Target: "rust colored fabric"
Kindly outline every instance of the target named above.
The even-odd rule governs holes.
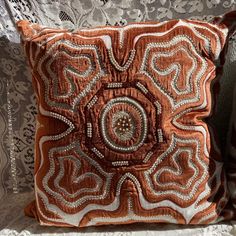
[[[18,21],[18,28],[22,34],[23,44],[29,63],[38,104],[37,127],[35,150],[35,191],[36,201],[25,210],[30,214],[36,215],[42,225],[68,226],[84,227],[94,225],[117,224],[127,224],[137,222],[153,222],[183,224],[207,224],[230,218],[233,212],[222,213],[228,201],[223,163],[211,129],[205,120],[212,114],[214,95],[211,91],[216,79],[221,73],[229,36],[233,29],[236,17],[235,11],[217,18],[211,23],[187,20],[175,20],[159,23],[155,22],[134,24],[122,27],[103,27],[71,31],[59,29],[53,29],[24,21]]]

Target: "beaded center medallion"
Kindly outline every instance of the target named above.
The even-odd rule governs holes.
[[[119,97],[110,100],[105,106],[103,110],[100,118],[101,132],[105,143],[111,148],[118,151],[125,152],[130,152],[137,151],[139,147],[143,144],[146,138],[147,134],[147,117],[146,113],[144,109],[138,102],[131,98],[127,97]]]

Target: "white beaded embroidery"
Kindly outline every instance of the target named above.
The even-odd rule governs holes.
[[[123,87],[123,83],[121,82],[114,82],[110,83],[106,86],[109,88],[122,88]]]
[[[101,159],[105,158],[104,157],[104,156],[97,148],[93,147],[91,150]]]
[[[136,85],[143,93],[147,94],[149,92],[147,88],[145,88],[145,86],[139,82],[137,82]]]
[[[133,61],[135,56],[136,51],[135,49],[131,50],[130,55],[124,66],[120,66],[118,62],[116,60],[114,56],[113,51],[112,49],[108,49],[108,54],[110,61],[116,69],[120,71],[124,71],[128,69]]]
[[[112,164],[114,166],[128,166],[129,164],[129,162],[127,161],[113,161]]]
[[[87,137],[92,138],[92,124],[91,123],[87,123]]]
[[[163,141],[163,136],[162,129],[157,129],[158,139],[161,144]]]
[[[98,97],[95,95],[87,105],[87,107],[90,109],[94,104],[95,106],[96,101],[97,103]]]
[[[152,150],[151,152],[150,150],[146,155],[143,161],[143,163],[147,163],[153,154]]]

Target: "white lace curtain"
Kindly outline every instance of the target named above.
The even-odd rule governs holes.
[[[20,39],[15,27],[15,22],[20,19],[25,19],[42,24],[54,27],[60,27],[73,28],[88,27],[107,24],[114,25],[123,25],[129,22],[150,21],[161,21],[174,18],[194,18],[207,20],[211,19],[213,15],[218,15],[236,8],[236,1],[232,0],[138,0],[4,0],[0,0],[0,198],[9,193],[16,193],[30,191],[33,189],[33,154],[35,123],[35,115],[37,111],[35,105],[35,99],[32,90],[29,73],[27,71],[26,62],[19,43]],[[228,54],[225,73],[221,83],[221,92],[219,98],[218,109],[213,121],[220,135],[221,146],[225,147],[228,128],[228,123],[231,111],[233,87],[236,71],[236,41],[233,36]]]

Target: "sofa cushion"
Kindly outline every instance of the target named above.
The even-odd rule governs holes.
[[[216,147],[214,133],[207,122],[214,109],[217,79],[221,74],[228,42],[236,17],[236,13],[232,12],[220,17],[216,17],[212,23],[190,20],[174,20],[162,22],[132,24],[122,27],[100,27],[73,31],[46,27],[23,20],[18,22],[30,68],[38,104],[35,151],[35,192],[36,200],[26,210],[27,214],[34,214],[43,225],[86,227],[93,225],[116,224],[127,224],[137,222],[152,222],[186,224],[207,224],[232,217],[230,212],[221,214],[228,200],[225,175],[221,155]]]

